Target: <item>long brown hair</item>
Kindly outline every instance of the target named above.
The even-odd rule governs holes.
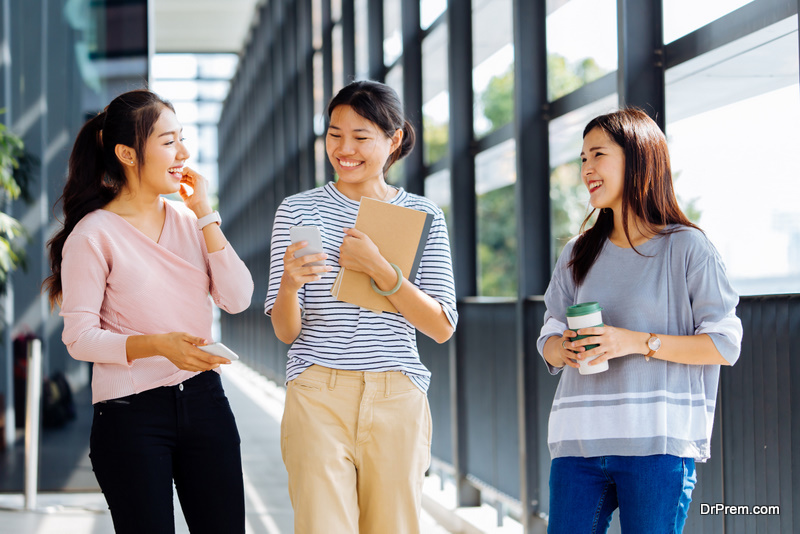
[[[629,214],[633,214],[646,233],[656,234],[664,226],[673,224],[699,229],[681,211],[674,193],[669,154],[665,136],[656,123],[642,109],[628,108],[616,112],[598,116],[588,123],[583,132],[583,138],[595,128],[599,128],[623,149],[625,160],[621,217],[624,233],[631,247],[638,253],[631,240],[628,225]],[[601,210],[594,225],[590,229],[585,229],[595,211],[594,208],[582,223],[580,236],[574,246],[569,264],[576,286],[582,283],[614,228],[614,216],[612,210]],[[662,233],[681,230],[677,228],[672,230],[662,230]]]
[[[331,100],[327,109],[328,120],[330,120],[334,109],[341,105],[350,106],[357,114],[373,123],[384,132],[387,137],[392,138],[398,129],[403,131],[402,145],[389,155],[383,169],[384,174],[397,161],[407,155],[414,147],[416,136],[413,126],[405,118],[402,105],[396,92],[389,86],[376,81],[366,80],[353,82],[342,88]]]
[[[69,160],[67,181],[62,194],[56,204],[63,202],[64,225],[48,242],[52,275],[44,280],[43,289],[48,291],[51,308],[60,303],[62,294],[61,267],[63,248],[69,235],[81,219],[89,213],[106,205],[118,195],[126,183],[124,170],[115,152],[115,147],[119,144],[134,148],[140,169],[144,162],[146,142],[164,108],[174,111],[173,105],[148,90],[141,89],[125,93],[117,97],[100,113],[88,121],[77,135]]]

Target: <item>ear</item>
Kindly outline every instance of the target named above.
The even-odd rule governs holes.
[[[397,129],[391,139],[390,153],[394,152],[401,147],[403,138],[403,129]]]
[[[120,162],[124,166],[132,166],[137,162],[136,153],[134,149],[125,145],[117,144],[115,147],[115,153]]]

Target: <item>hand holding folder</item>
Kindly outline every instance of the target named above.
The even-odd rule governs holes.
[[[415,278],[433,220],[433,215],[426,212],[400,206],[366,197],[362,197],[356,221],[355,228],[367,235],[378,248],[381,254],[388,262],[393,263],[401,269],[403,276],[413,282]],[[354,304],[377,313],[384,311],[398,312],[387,297],[382,296],[373,291],[368,274],[341,268],[330,291],[338,300]]]

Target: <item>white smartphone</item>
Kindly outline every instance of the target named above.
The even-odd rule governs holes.
[[[199,349],[213,355],[222,357],[232,361],[239,360],[239,356],[221,342],[216,342],[203,346],[198,346]]]
[[[290,227],[290,238],[293,244],[304,240],[308,242],[307,246],[295,252],[295,257],[299,258],[306,255],[324,253],[323,249],[321,235],[318,226],[308,225],[296,226]],[[324,261],[311,262],[310,265],[325,265]]]

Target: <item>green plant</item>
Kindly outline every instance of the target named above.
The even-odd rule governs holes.
[[[23,141],[0,122],[0,208],[5,209],[10,200],[21,198],[26,201],[31,201],[28,185],[30,181],[31,169],[34,164],[33,158],[25,152]],[[25,262],[24,250],[19,242],[18,238],[26,236],[25,230],[19,221],[6,213],[0,210],[0,294],[5,292],[9,272],[24,266]],[[1,114],[6,110],[0,110]]]

